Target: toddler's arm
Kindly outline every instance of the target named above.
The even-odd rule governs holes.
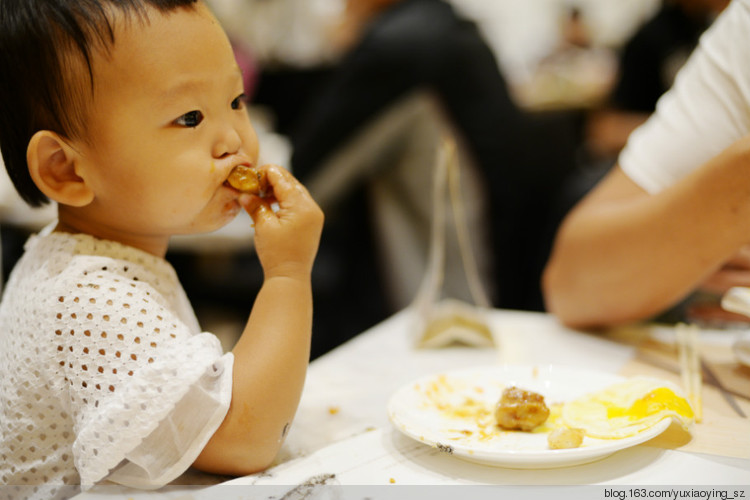
[[[264,271],[264,280],[243,333],[233,351],[235,357],[231,406],[223,422],[195,462],[195,467],[214,473],[244,475],[262,470],[269,466],[275,457],[295,414],[303,386],[309,358],[312,321],[312,297],[310,276],[322,229],[323,214],[304,187],[285,169],[275,166],[263,166],[280,208],[275,214],[264,200],[244,194],[241,201],[254,219],[256,249]]]

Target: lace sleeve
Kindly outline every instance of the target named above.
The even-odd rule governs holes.
[[[73,457],[84,487],[105,478],[134,487],[157,487],[166,484],[188,468],[221,423],[228,409],[231,397],[232,354],[223,355],[218,339],[211,334],[192,331],[170,308],[169,302],[146,283],[102,272],[74,284],[74,293],[59,294],[49,308],[59,326],[54,332],[58,365],[63,369],[69,407],[74,423]]]

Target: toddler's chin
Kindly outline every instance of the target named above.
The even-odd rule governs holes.
[[[242,206],[235,200],[226,202],[222,207],[219,213],[215,213],[212,217],[203,217],[199,220],[197,220],[185,231],[181,234],[187,235],[192,234],[199,234],[210,233],[221,229],[231,223],[243,210]]]

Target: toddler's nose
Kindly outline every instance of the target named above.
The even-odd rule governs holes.
[[[242,141],[239,133],[233,126],[226,126],[221,132],[218,139],[215,144],[213,153],[214,157],[219,158],[227,155],[236,153],[240,148]]]

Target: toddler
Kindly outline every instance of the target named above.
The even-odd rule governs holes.
[[[282,167],[257,165],[258,144],[245,108],[242,77],[225,34],[207,7],[197,0],[0,0],[0,143],[5,164],[19,193],[33,207],[53,199],[58,205],[58,221],[30,239],[7,284],[0,308],[0,497],[60,498],[77,492],[77,488],[106,480],[142,489],[167,484],[191,466],[213,473],[243,475],[264,469],[273,461],[296,411],[308,363],[312,313],[310,276],[324,217],[305,189]],[[164,258],[171,235],[212,231],[229,222],[244,208],[255,223],[255,247],[264,271],[264,280],[244,330],[233,351],[224,355],[215,336],[201,331],[175,272]],[[266,174],[273,196],[265,199],[236,191],[225,180],[237,165],[255,166]]]

